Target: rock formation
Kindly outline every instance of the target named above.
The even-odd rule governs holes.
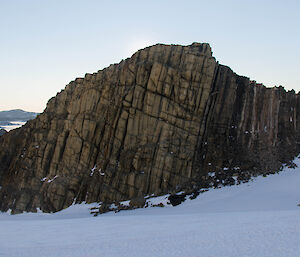
[[[283,163],[287,163],[298,153],[300,106],[299,95],[292,91],[287,92],[281,87],[267,88],[234,73],[229,67],[221,65],[213,58],[209,44],[194,43],[188,46],[158,44],[139,51],[130,58],[100,71],[72,81],[55,97],[50,99],[44,112],[21,128],[8,133],[0,137],[0,211],[12,209],[14,214],[24,211],[34,211],[38,208],[45,212],[54,212],[80,202],[98,202],[111,203],[147,195],[181,191],[189,192],[203,188],[246,181],[252,176],[278,171]]]
[[[4,129],[0,128],[0,136],[1,136],[6,133],[8,132]]]

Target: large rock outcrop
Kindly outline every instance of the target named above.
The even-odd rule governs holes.
[[[244,181],[255,175],[264,174],[278,170],[283,163],[287,163],[299,152],[298,147],[300,119],[299,95],[292,91],[287,92],[281,87],[267,88],[235,73],[228,67],[218,64],[215,59],[208,44],[195,43],[188,46],[158,44],[139,51],[130,58],[93,74],[86,74],[85,78],[79,78],[69,83],[66,88],[49,101],[44,112],[21,128],[10,132],[0,137],[0,211],[12,209],[14,213],[25,211],[34,211],[38,208],[46,212],[54,212],[70,206],[73,202],[103,202],[110,203],[151,194],[155,195],[182,190],[188,191],[221,184],[232,184],[238,181]]]

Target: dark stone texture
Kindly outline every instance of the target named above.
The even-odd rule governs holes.
[[[0,136],[4,135],[4,134],[8,132],[4,129],[0,129]]]

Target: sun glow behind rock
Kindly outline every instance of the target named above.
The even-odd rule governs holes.
[[[155,40],[151,39],[144,39],[138,38],[140,39],[134,39],[129,42],[126,48],[126,54],[129,56],[133,55],[133,54],[139,50],[149,46],[153,45],[157,43]]]

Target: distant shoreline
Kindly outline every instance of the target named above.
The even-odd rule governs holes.
[[[24,125],[25,123],[26,125],[26,121],[12,121],[8,122],[0,122],[0,129],[3,129],[7,131],[8,132],[12,130],[20,127]]]
[[[28,120],[31,120],[35,118],[38,114],[39,113],[29,112],[19,109],[12,109],[14,110],[0,111],[0,129],[3,129],[7,131],[7,132],[20,127],[25,124]]]

